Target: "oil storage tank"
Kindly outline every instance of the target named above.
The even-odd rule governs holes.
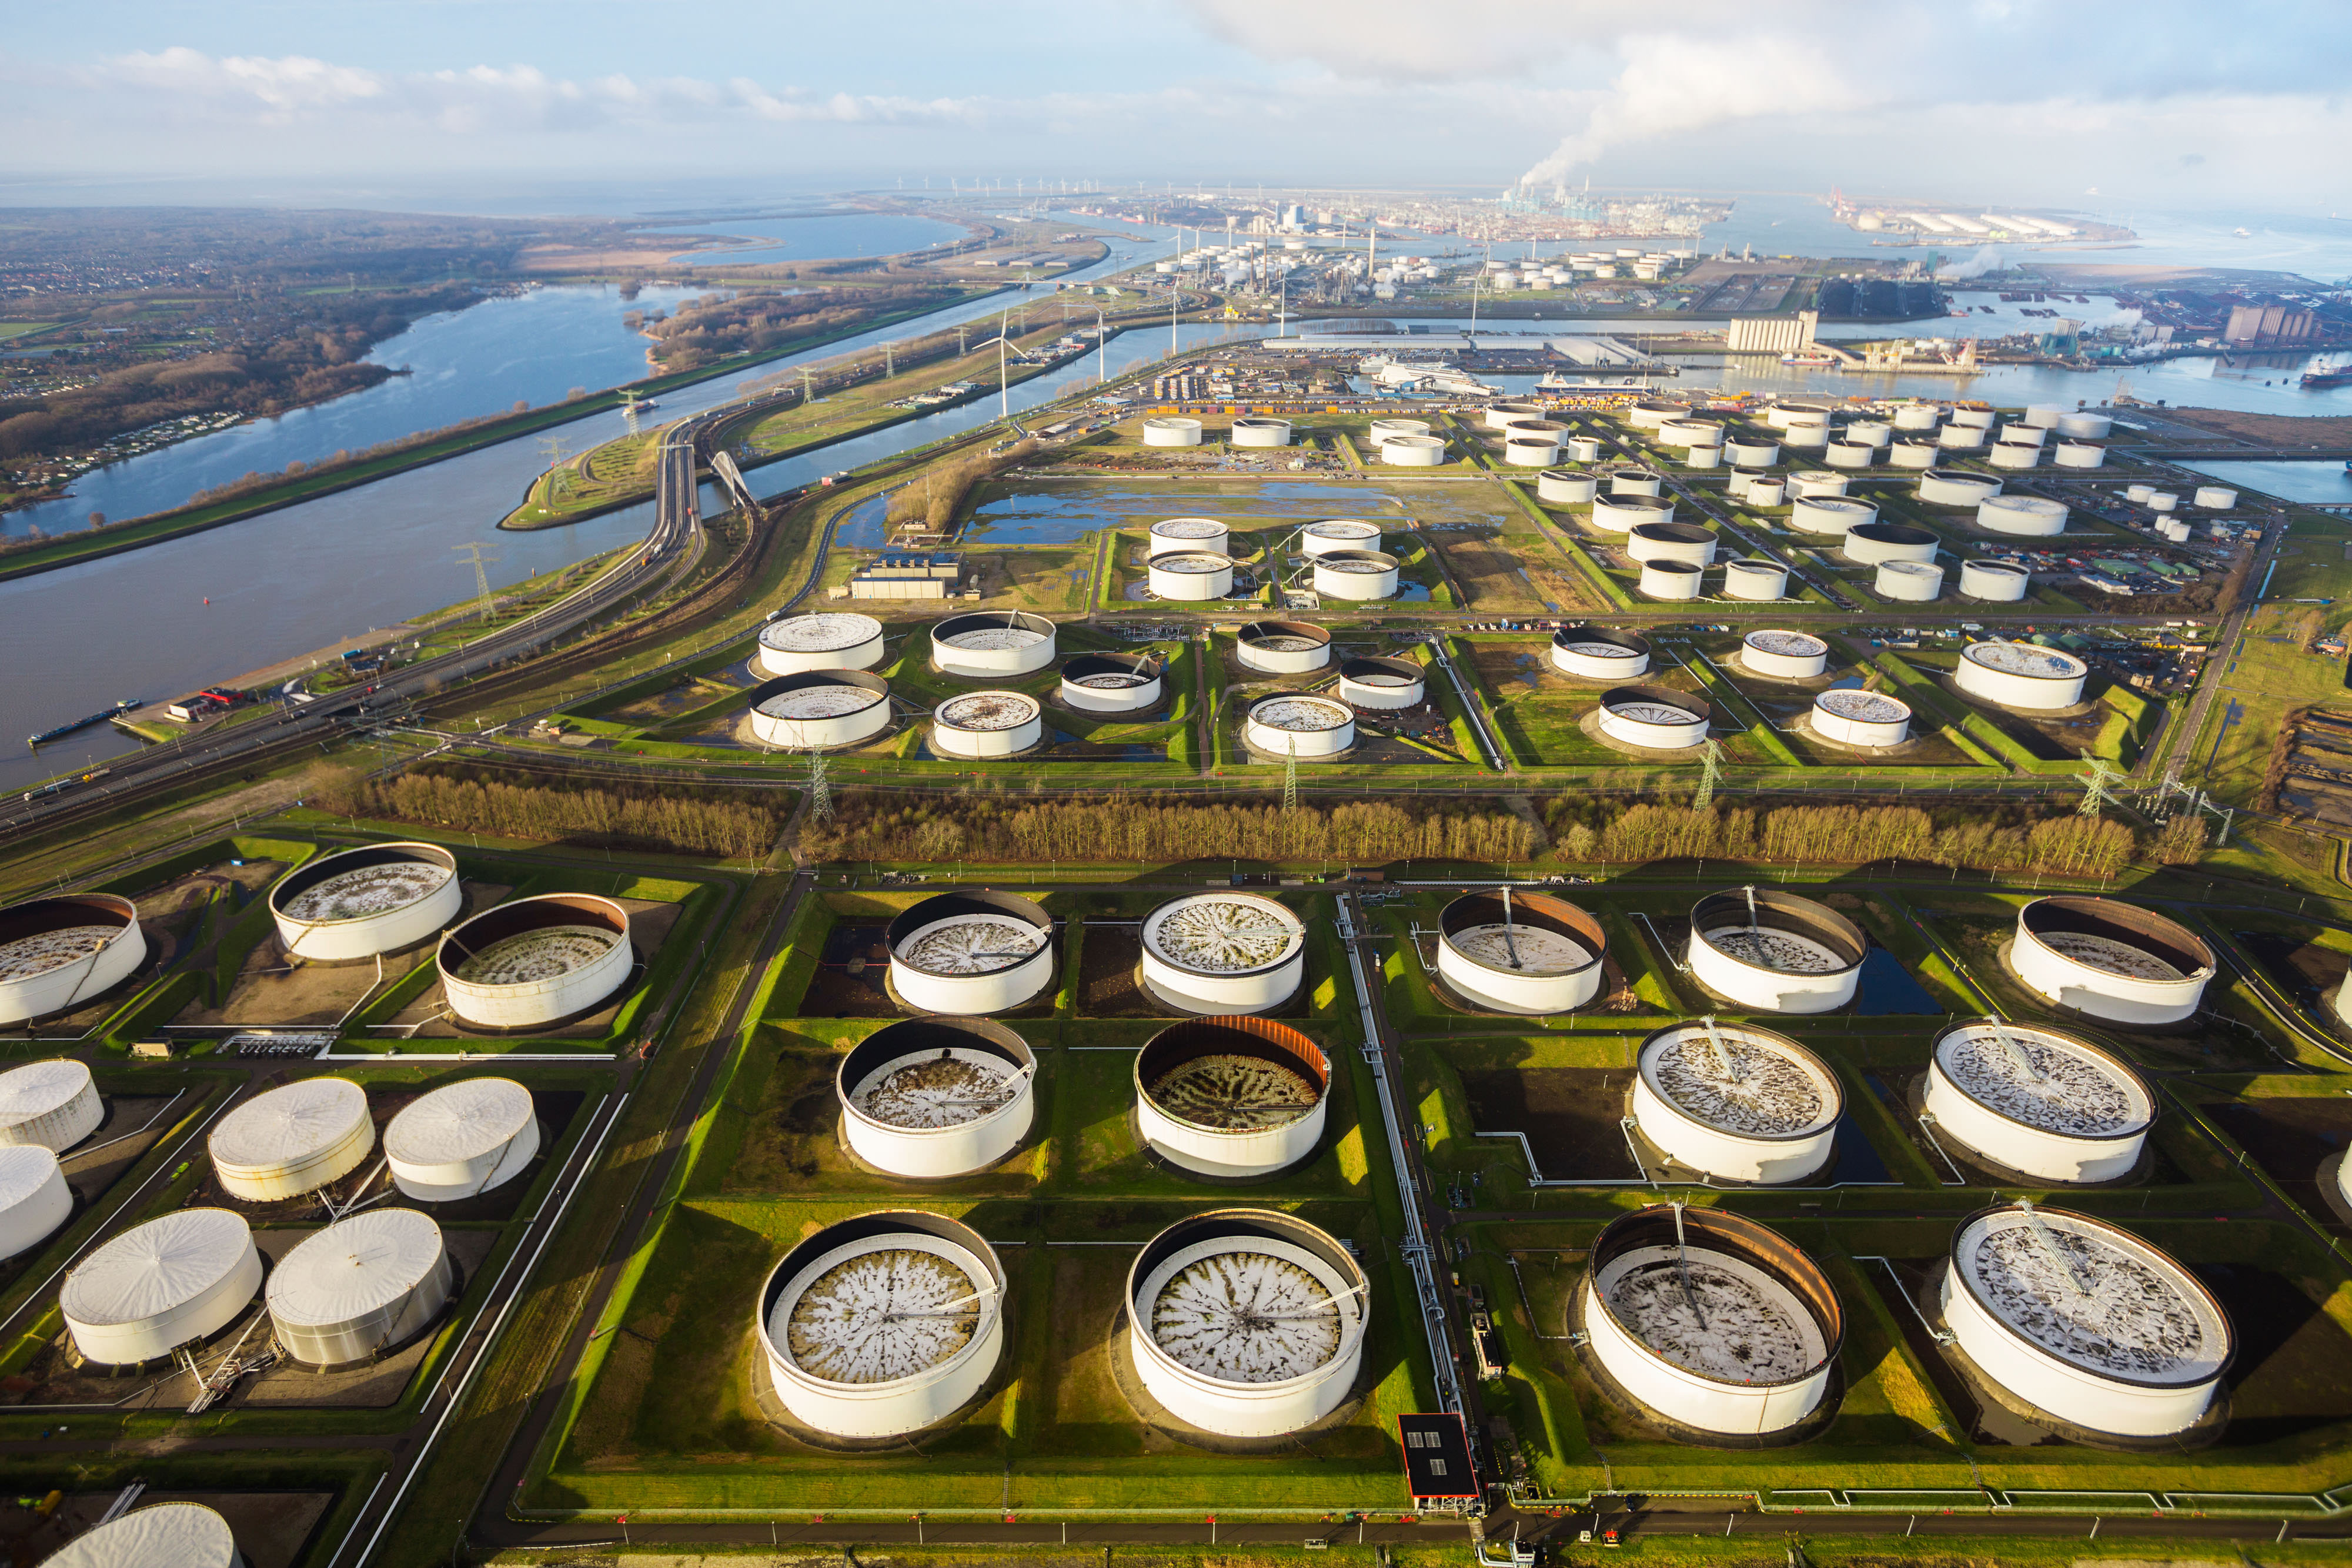
[[[1990,1017],[1952,1024],[1935,1038],[1923,1106],[1934,1119],[1938,1141],[1957,1145],[2001,1170],[2042,1182],[2078,1184],[2120,1180],[2137,1166],[2156,1113],[2152,1092],[2139,1074],[2114,1052],[2054,1029],[2012,1023]]]
[[[1591,1001],[1601,987],[1607,946],[1606,931],[1593,915],[1566,901],[1546,894],[1506,888],[1468,893],[1448,903],[1440,914],[1437,967],[1441,977],[1454,995],[1476,1009],[1521,1016],[1544,1016],[1570,1011]]]
[[[778,677],[760,685],[749,695],[749,725],[753,737],[765,747],[798,751],[835,749],[862,744],[887,729],[893,714],[887,681],[866,671],[821,670]]]
[[[1912,525],[1880,521],[1858,525],[1847,531],[1842,549],[1849,559],[1867,565],[1887,561],[1932,561],[1939,548],[1939,538],[1931,530]]]
[[[862,1163],[892,1176],[924,1179],[953,1177],[987,1168],[1013,1152],[1026,1137],[1034,1119],[1034,1056],[1022,1037],[1002,1024],[978,1018],[934,1017],[895,1022],[868,1036],[842,1057],[835,1076],[844,1143]]]
[[[1410,658],[1366,655],[1349,658],[1340,664],[1336,695],[1359,710],[1401,710],[1417,706],[1426,699],[1424,667]]]
[[[1066,706],[1077,710],[1095,713],[1139,713],[1156,706],[1162,698],[1162,668],[1153,655],[1116,653],[1076,654],[1063,665],[1059,695]]]
[[[761,1287],[755,1325],[772,1390],[788,1416],[824,1438],[857,1444],[899,1439],[946,1421],[983,1393],[1002,1359],[1006,1279],[993,1249],[975,1230],[944,1216],[912,1210],[879,1210],[828,1225],[789,1249]]]
[[[1554,468],[1549,468],[1538,476],[1537,487],[1538,499],[1546,504],[1558,506],[1591,503],[1597,494],[1597,481],[1594,476]]]
[[[943,619],[932,625],[930,636],[932,665],[942,674],[971,679],[1002,679],[1032,674],[1051,664],[1056,656],[1055,624],[1045,617],[1017,611],[974,612]]]
[[[1163,519],[1151,525],[1148,537],[1148,559],[1171,553],[1208,552],[1231,555],[1230,526],[1218,519],[1196,517],[1181,517]]]
[[[1964,694],[2002,706],[2029,710],[2054,710],[2071,707],[2082,700],[2089,669],[2084,661],[2060,650],[2032,643],[1994,640],[1972,643],[1965,648],[1954,674],[1954,685]]]
[[[511,1079],[488,1077],[464,1080],[429,1092],[404,1106],[386,1126],[383,1142],[389,1172],[397,1189],[411,1199],[426,1202],[458,1201],[494,1189],[525,1171],[541,1148],[542,1134],[530,1091]]]
[[[1652,495],[1612,495],[1597,497],[1592,506],[1590,519],[1594,528],[1605,532],[1624,532],[1641,525],[1671,521],[1675,513],[1672,501]]]
[[[1708,894],[1693,906],[1687,961],[1691,973],[1713,993],[1754,1010],[1814,1014],[1843,1006],[1853,998],[1868,940],[1854,923],[1825,904],[1776,889],[1750,886]]]
[[[1202,422],[1190,417],[1163,415],[1147,418],[1141,424],[1142,444],[1148,447],[1169,448],[1199,446],[1202,443],[1203,429]]]
[[[1797,680],[1814,678],[1825,674],[1830,650],[1825,640],[1809,633],[1787,629],[1764,629],[1748,633],[1743,640],[1738,655],[1740,665],[1748,672],[1774,679]]]
[[[1916,487],[1917,498],[1925,503],[1937,506],[1977,507],[1987,498],[2000,493],[2003,482],[1991,476],[1949,469],[1931,469],[1922,474]]]
[[[65,1180],[55,1153],[36,1143],[0,1145],[0,1260],[11,1259],[39,1245],[68,1220],[75,1195]]]
[[[814,670],[866,670],[880,663],[886,652],[883,624],[875,617],[853,612],[826,612],[772,619],[761,630],[753,670],[763,676],[782,676]]]
[[[1391,438],[1402,436],[1426,436],[1432,434],[1433,426],[1429,421],[1412,418],[1391,416],[1372,419],[1367,431],[1370,440],[1375,444]]]
[[[1602,734],[1630,745],[1649,749],[1682,749],[1699,746],[1706,740],[1712,718],[1713,704],[1695,694],[1658,685],[1631,685],[1605,692],[1600,700],[1598,727]]]
[[[1825,691],[1817,695],[1807,719],[1816,737],[1833,744],[1864,748],[1885,748],[1907,741],[1913,709],[1901,700],[1883,693],[1847,687]]]
[[[0,909],[0,1028],[70,1009],[101,996],[136,972],[148,955],[148,944],[132,902],[111,894],[92,893],[50,895]]]
[[[1655,560],[1675,560],[1703,568],[1712,564],[1717,538],[1712,530],[1699,524],[1675,522],[1647,522],[1635,525],[1629,532],[1626,547],[1627,558],[1644,564]]]
[[[196,1207],[174,1211],[121,1232],[100,1246],[67,1274],[58,1305],[76,1350],[84,1361],[103,1367],[131,1367],[162,1360],[181,1345],[210,1336],[235,1321],[249,1305],[262,1282],[262,1265],[247,1220],[226,1208]]]
[[[1908,438],[1896,441],[1890,450],[1890,462],[1894,467],[1908,470],[1929,470],[1936,467],[1942,455],[1935,441]]]
[[[455,1291],[457,1276],[436,1222],[417,1210],[388,1207],[352,1214],[304,1239],[270,1271],[264,1298],[279,1344],[294,1361],[311,1367],[333,1367],[365,1361],[408,1342],[440,1316]]]
[[[1255,1017],[1223,1016],[1183,1020],[1154,1034],[1135,1059],[1133,1079],[1138,1132],[1148,1147],[1166,1163],[1195,1175],[1223,1179],[1257,1178],[1282,1171],[1313,1155],[1325,1129],[1330,1064],[1319,1046],[1290,1025]]]
[[[1945,569],[1936,563],[1908,559],[1891,559],[1879,562],[1873,584],[1874,591],[1881,599],[1900,602],[1928,602],[1939,595]]]
[[[1315,557],[1337,550],[1378,550],[1382,531],[1379,524],[1366,519],[1349,518],[1328,518],[1307,522],[1300,528],[1300,549],[1305,556]]]
[[[1447,461],[1447,443],[1444,438],[1434,435],[1400,435],[1382,440],[1378,446],[1379,458],[1384,465],[1405,466],[1440,466]]]
[[[1181,1218],[1145,1245],[1129,1269],[1125,1299],[1130,1363],[1145,1391],[1167,1412],[1190,1427],[1227,1437],[1276,1437],[1313,1425],[1345,1403],[1360,1370],[1368,1318],[1370,1277],[1340,1242],[1307,1222],[1271,1209],[1223,1209]]]
[[[1701,595],[1703,568],[1687,561],[1673,559],[1655,559],[1643,562],[1637,590],[1647,598],[1667,601],[1696,600]]]
[[[1324,667],[1329,663],[1331,641],[1328,632],[1311,623],[1284,621],[1258,621],[1241,625],[1236,634],[1236,662],[1245,669],[1268,674],[1290,674],[1308,673]]]
[[[1843,536],[1855,528],[1875,522],[1878,508],[1869,502],[1835,496],[1820,497],[1800,497],[1792,502],[1789,523],[1792,530],[1805,533]]]
[[[1014,691],[970,692],[949,699],[936,707],[929,737],[931,748],[940,756],[971,759],[998,758],[1018,755],[1038,745],[1043,737],[1042,708],[1034,697]]]
[[[2104,1220],[2068,1211],[2020,1205],[1982,1209],[1956,1228],[1941,1281],[1939,1304],[1958,1348],[1984,1377],[2011,1399],[2080,1434],[2142,1438],[2183,1432],[2205,1416],[2235,1354],[2234,1331],[2220,1304],[2196,1276],[2156,1247]]]
[[[1182,1013],[1216,1016],[1260,1013],[1280,1006],[1296,994],[1303,975],[1306,926],[1299,917],[1276,899],[1249,893],[1218,891],[1186,895],[1160,905],[1145,917],[1140,931],[1142,988],[1155,998]]]
[[[59,1154],[69,1149],[96,1131],[104,1119],[103,1104],[88,1065],[77,1060],[57,1059],[24,1064],[0,1073],[0,1145],[37,1145]]]
[[[1399,583],[1399,562],[1393,555],[1367,549],[1336,549],[1315,556],[1312,570],[1312,586],[1318,594],[1354,601],[1371,601],[1388,599],[1397,593]]]
[[[265,1202],[299,1196],[329,1185],[359,1167],[375,1149],[376,1136],[364,1090],[355,1083],[331,1076],[299,1079],[247,1101],[223,1118],[209,1134],[207,1145],[215,1177],[225,1192],[244,1201]]]
[[[2105,440],[2112,433],[2112,419],[2105,414],[2085,412],[2061,413],[2053,427],[2060,436],[2092,440]]]
[[[551,894],[510,902],[476,915],[444,936],[436,955],[446,998],[458,1020],[478,1030],[514,1030],[550,1026],[586,1014],[605,1004],[627,981],[636,963],[626,909],[611,900],[585,894]]]
[[[1234,586],[1234,564],[1231,558],[1220,551],[1181,551],[1152,555],[1148,561],[1148,585],[1152,596],[1160,600],[1176,601],[1203,601],[1223,600],[1232,593]]]
[[[285,875],[271,889],[268,897],[278,937],[289,958],[328,964],[356,962],[413,947],[433,937],[461,915],[465,899],[455,854],[440,846],[421,841],[367,845],[321,856]]]
[[[93,1527],[41,1561],[41,1568],[246,1568],[246,1561],[237,1549],[230,1525],[215,1510],[193,1501],[172,1501],[139,1507]]]
[[[1633,680],[1651,673],[1653,652],[1647,639],[1629,631],[1577,624],[1555,632],[1549,653],[1552,664],[1563,674],[1580,680],[1617,683]]]
[[[2189,929],[2157,913],[2120,900],[2082,895],[2051,895],[2030,902],[2020,910],[2007,963],[2018,978],[2038,994],[2060,1005],[2113,1022],[2145,1025],[2178,1022],[2194,1016],[2217,964],[2210,945]]]
[[[1989,496],[1977,505],[1976,526],[1991,532],[2025,537],[2055,537],[2063,532],[2069,508],[2061,501],[2039,497],[2003,494]]]
[[[1663,476],[1652,470],[1637,466],[1627,466],[1612,469],[1607,475],[1611,496],[1662,497],[1664,485]]]
[[[1750,437],[1734,437],[1727,438],[1723,444],[1726,462],[1739,467],[1764,468],[1771,466],[1779,461],[1780,452],[1779,443]]]
[[[980,1017],[1017,1008],[1033,999],[1051,983],[1055,970],[1051,917],[1036,903],[1004,891],[980,889],[942,894],[923,900],[895,916],[885,929],[885,944],[890,954],[890,981],[901,1001],[919,1012]]]
[[[1959,591],[1965,597],[1988,601],[2018,601],[2023,599],[2030,585],[2031,570],[2021,564],[2001,559],[1970,559],[1960,563]]]
[[[1265,416],[1248,416],[1235,419],[1231,425],[1229,438],[1231,444],[1238,448],[1272,448],[1287,447],[1292,443],[1292,424],[1286,419]]]
[[[1329,761],[1346,753],[1354,746],[1354,711],[1348,704],[1328,697],[1303,695],[1279,694],[1257,699],[1246,711],[1244,726],[1244,743],[1253,752],[1279,759],[1293,756],[1302,762]]]
[[[2063,441],[2054,448],[2053,460],[2057,466],[2080,469],[2096,468],[2105,465],[2105,447],[2091,442]]]
[[[1829,1403],[1843,1338],[1843,1310],[1824,1271],[1801,1249],[1767,1227],[1722,1209],[1656,1205],[1622,1215],[1596,1236],[1571,1308],[1572,1326],[1588,1337],[1588,1354],[1622,1394],[1667,1430],[1700,1440],[1728,1439],[1752,1444],[1801,1430]]]
[[[1641,1134],[1673,1160],[1713,1181],[1773,1184],[1800,1181],[1823,1169],[1832,1158],[1835,1127],[1843,1107],[1838,1079],[1821,1059],[1791,1039],[1769,1030],[1706,1018],[1672,1024],[1648,1036],[1641,1049],[1632,1094],[1633,1117]]]

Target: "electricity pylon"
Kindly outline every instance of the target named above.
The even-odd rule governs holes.
[[[1702,770],[1701,779],[1693,799],[1692,809],[1694,812],[1705,811],[1710,807],[1718,781],[1722,758],[1721,746],[1710,737],[1704,744],[1699,759]]]
[[[2115,799],[2108,780],[2123,778],[2122,771],[2105,759],[2095,757],[2086,750],[2081,753],[2086,767],[2081,777],[2084,793],[2077,808],[2078,813],[2085,817],[2097,817],[2103,806]]]
[[[494,605],[487,573],[487,564],[496,559],[494,550],[477,542],[452,547],[461,557],[461,564],[470,561],[476,571],[479,618],[486,625],[492,616]],[[491,549],[491,553],[486,554],[486,549]]]
[[[1286,735],[1287,753],[1285,766],[1283,811],[1287,814],[1295,811],[1298,804],[1297,798],[1298,780],[1297,769],[1297,758],[1296,735]]]
[[[828,760],[824,752],[812,748],[808,754],[807,785],[809,795],[809,809],[813,817],[819,821],[829,823],[834,820],[834,807],[830,785]]]

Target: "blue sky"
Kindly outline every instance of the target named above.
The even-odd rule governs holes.
[[[2062,204],[2095,187],[2105,200],[2188,207],[2229,203],[2294,211],[2352,210],[2341,169],[2352,131],[2338,78],[2352,51],[2352,5],[2011,0],[1863,5],[1841,0],[1680,0],[1673,6],[1508,0],[1455,8],[1416,0],[1245,0],[839,4],[568,0],[415,0],[323,4],[102,0],[16,8],[0,47],[0,200],[416,200],[579,208],[600,185],[619,207],[659,206],[661,190],[736,189],[762,201],[797,190],[980,177],[1499,186],[1517,177],[1712,189],[1787,188]]]

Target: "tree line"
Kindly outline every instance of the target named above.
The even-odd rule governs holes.
[[[896,284],[883,287],[831,288],[801,292],[751,291],[724,298],[715,296],[687,301],[667,320],[646,320],[642,330],[655,341],[650,355],[664,372],[695,369],[727,357],[789,346],[839,328],[858,325],[882,311],[927,308],[950,302],[960,292],[942,285]]]
[[[891,531],[919,522],[926,532],[943,535],[950,529],[967,496],[976,485],[1034,455],[1040,447],[1034,439],[1024,439],[1003,453],[992,455],[983,452],[927,468],[921,485],[909,482],[892,493],[886,519]]]
[[[1905,861],[1991,872],[2029,870],[2111,878],[2142,852],[2141,837],[2124,823],[2036,806],[1969,806],[1934,813],[1916,806],[1876,804],[1748,806],[1717,804],[1702,811],[1679,804],[1561,796],[1547,811],[1557,859],[1578,863],[1634,863],[1668,859],[1717,858],[1790,864],[1861,864],[1882,861]],[[2155,841],[2168,853],[2196,858],[2185,832]]]
[[[625,785],[608,789],[515,784],[498,779],[419,770],[384,780],[358,779],[329,786],[317,803],[340,814],[490,834],[504,838],[648,851],[719,859],[751,859],[768,853],[780,832],[780,816],[765,802]]]

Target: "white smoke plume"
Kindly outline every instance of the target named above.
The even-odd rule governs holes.
[[[1939,268],[1935,276],[1937,282],[1952,282],[1970,279],[1999,270],[2003,264],[2003,252],[2000,246],[1988,244],[1979,246],[1969,257]]]

